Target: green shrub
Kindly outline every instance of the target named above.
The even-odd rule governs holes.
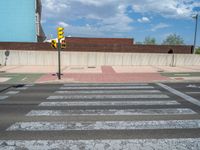
[[[200,54],[200,47],[198,48],[196,48],[196,54]]]

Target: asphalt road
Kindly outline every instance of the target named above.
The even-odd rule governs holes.
[[[114,149],[124,149],[143,150],[161,149],[166,150],[170,149],[185,150],[200,150],[200,83],[150,83],[144,84],[60,84],[34,85],[30,84],[24,85],[0,85],[0,149],[32,149],[36,150],[55,149],[105,149],[109,150]]]

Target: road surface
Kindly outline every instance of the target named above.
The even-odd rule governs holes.
[[[114,150],[118,149],[129,150],[151,150],[155,149],[168,150],[200,150],[200,83],[136,83],[134,84],[46,84],[42,85],[38,84],[14,85],[0,85],[0,149],[4,150],[9,149],[31,149],[35,150],[56,149],[83,149]]]

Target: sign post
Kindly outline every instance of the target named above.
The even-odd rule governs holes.
[[[6,50],[5,53],[6,58],[5,59],[5,65],[4,63],[5,67],[7,64],[8,56],[10,55],[10,51],[8,50]]]

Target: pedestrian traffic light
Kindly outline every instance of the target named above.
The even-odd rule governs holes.
[[[55,49],[57,48],[57,45],[56,40],[52,40],[51,43],[51,47]]]
[[[58,38],[59,40],[63,38],[64,38],[64,28],[60,27],[57,28]]]
[[[63,40],[61,42],[61,49],[65,49],[66,47],[66,42],[67,41]]]

